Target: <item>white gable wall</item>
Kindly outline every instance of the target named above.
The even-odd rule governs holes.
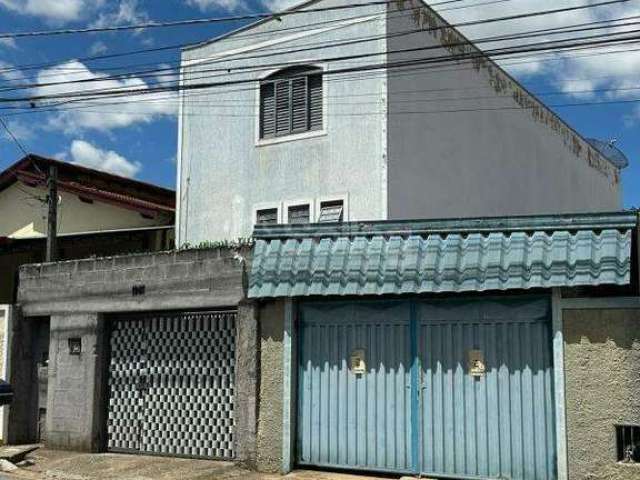
[[[487,62],[476,70],[472,62],[437,63],[418,69],[415,64],[410,71],[390,70],[388,78],[389,94],[388,144],[389,162],[389,217],[394,219],[411,218],[431,218],[610,211],[621,208],[621,189],[615,168],[600,156],[573,132],[544,109],[525,110],[513,98],[514,92],[527,98],[523,90]],[[427,47],[423,51],[389,55],[389,62],[451,56],[451,52],[441,43],[454,40],[447,35],[452,31],[423,32],[406,35],[395,34],[428,27],[434,18],[409,10],[398,12],[393,3],[390,9],[388,26],[390,51]]]
[[[384,219],[386,215],[386,180],[384,168],[384,144],[385,74],[378,72],[368,75],[344,74],[341,79],[334,75],[325,76],[325,133],[308,138],[280,143],[260,144],[257,138],[258,106],[257,80],[271,73],[273,64],[298,61],[322,66],[327,71],[361,65],[362,60],[327,62],[318,60],[345,55],[385,51],[385,5],[363,8],[285,16],[279,21],[269,21],[224,39],[183,53],[183,78],[186,85],[207,81],[211,82],[253,78],[253,83],[211,88],[183,94],[181,125],[181,152],[179,170],[179,244],[250,236],[253,228],[255,208],[278,206],[282,209],[299,202],[317,204],[320,198],[348,197],[347,218],[353,220]],[[375,41],[346,46],[303,51],[265,57],[188,66],[192,60],[199,61],[231,50],[240,58],[275,53],[277,49],[294,50],[363,37],[381,37]],[[354,106],[350,95],[356,92],[373,92],[374,104]],[[254,65],[258,71],[205,72],[201,70],[247,65]],[[313,4],[309,8],[343,4],[342,0],[330,0]],[[384,55],[375,60],[384,63]]]

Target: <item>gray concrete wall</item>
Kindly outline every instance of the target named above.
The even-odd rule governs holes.
[[[258,352],[257,313],[253,303],[245,301],[245,267],[250,260],[249,248],[232,249],[221,248],[112,257],[22,266],[20,274],[19,300],[24,317],[15,322],[13,357],[12,382],[15,378],[16,398],[19,403],[10,416],[12,441],[33,442],[33,398],[34,379],[28,367],[34,362],[31,346],[32,326],[40,314],[50,316],[51,326],[47,416],[47,446],[55,448],[98,452],[106,446],[105,411],[108,393],[106,387],[107,313],[212,308],[238,306],[236,337],[236,429],[235,444],[238,460],[252,468],[256,463],[257,399],[259,357]],[[75,337],[82,339],[82,353],[77,356],[69,354],[68,340]]]
[[[48,448],[85,451],[96,451],[100,449],[104,440],[103,424],[106,393],[104,382],[105,368],[104,323],[95,312],[90,314],[56,315],[51,317],[51,331],[49,357],[47,419],[46,423],[47,435],[46,445]],[[68,342],[69,338],[80,338],[82,351],[79,355],[70,355]]]
[[[20,285],[18,300],[25,316],[46,315],[61,313],[104,313],[178,309],[208,308],[222,306],[235,306],[244,296],[244,265],[231,250],[213,249],[121,256],[22,266],[20,272]],[[144,286],[144,294],[134,295],[133,287]],[[244,248],[238,255],[248,257],[250,251]]]
[[[299,140],[267,144],[257,141],[258,97],[258,80],[274,71],[274,64],[286,66],[292,62],[316,63],[330,71],[361,65],[362,60],[324,60],[341,56],[384,51],[384,5],[374,5],[354,11],[330,11],[288,16],[263,23],[247,32],[183,52],[184,84],[252,79],[256,81],[225,87],[218,86],[183,94],[179,152],[178,219],[178,244],[248,236],[252,233],[254,208],[259,204],[271,205],[289,201],[316,202],[321,198],[348,194],[348,207],[345,217],[354,220],[384,219],[386,215],[386,177],[384,155],[384,123],[382,114],[386,108],[384,74],[376,72],[367,75],[331,74],[325,77],[325,128],[322,134]],[[375,41],[317,49],[317,46],[363,37],[380,37]],[[187,67],[187,61],[218,58],[215,63]],[[354,105],[350,95],[368,93],[367,102]],[[345,4],[342,0],[327,0],[308,8]],[[236,56],[218,57],[226,51],[237,51]],[[374,63],[385,62],[382,55],[374,58]],[[233,68],[250,65],[251,71]],[[342,26],[337,19],[353,23]]]
[[[621,187],[617,170],[556,116],[536,102],[510,78],[489,62],[480,59],[473,61],[423,64],[423,69],[413,62],[409,68],[390,70],[388,75],[389,101],[388,137],[389,215],[390,219],[457,217],[607,211],[621,208]],[[390,5],[387,28],[389,52],[423,47],[420,51],[389,54],[389,63],[440,58],[471,51],[471,46],[463,50],[457,46],[463,39],[452,30],[432,30],[442,24],[427,8],[413,9],[424,4],[419,0],[402,3],[406,10],[398,11],[396,2]],[[405,33],[430,28],[410,35]]]
[[[259,401],[258,446],[257,466],[259,470],[270,472],[280,472],[282,464],[283,427],[283,345],[284,323],[284,302],[280,300],[266,303],[261,306],[259,323],[260,333],[260,354],[261,372]]]
[[[627,465],[616,462],[615,424],[640,424],[640,310],[568,310],[563,313],[565,348],[566,406],[567,424],[569,480],[628,480],[640,478],[640,465]]]

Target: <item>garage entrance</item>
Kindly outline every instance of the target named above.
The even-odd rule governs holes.
[[[109,450],[176,456],[229,459],[233,458],[233,426],[235,343],[236,311],[216,311],[189,313],[164,313],[124,316],[113,319],[110,343],[108,425],[107,430]]]
[[[515,480],[551,480],[556,478],[553,384],[549,301],[545,298],[519,298],[393,301],[325,302],[303,303],[300,310],[297,443],[297,462],[301,465],[407,473],[472,478],[509,478]]]

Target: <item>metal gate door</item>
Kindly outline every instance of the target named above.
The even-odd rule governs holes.
[[[553,380],[548,299],[527,297],[522,299],[415,301],[308,303],[301,305],[299,354],[297,462],[301,465],[319,466],[481,479],[550,480],[556,479]]]
[[[130,451],[165,455],[233,459],[233,424],[235,337],[235,312],[218,312],[156,314],[113,319],[111,338],[111,355],[109,368],[108,449],[115,451]]]
[[[441,474],[522,480],[550,480],[556,478],[552,356],[549,319],[549,303],[547,299],[503,300],[492,301],[442,301],[417,304],[419,362],[421,367],[421,407],[422,473],[435,476]]]
[[[410,392],[406,387],[410,384],[409,309],[407,304],[325,304],[305,305],[302,311],[301,358],[299,373],[298,418],[298,441],[297,460],[300,465],[337,466],[385,471],[411,471]],[[367,372],[359,373],[350,363],[359,350],[366,352],[362,367]]]

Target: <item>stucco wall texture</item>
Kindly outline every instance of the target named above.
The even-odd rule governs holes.
[[[609,310],[570,310],[564,312],[565,360],[569,480],[631,480],[640,478],[640,465],[619,464],[616,460],[615,424],[640,424],[640,310],[613,309]]]
[[[259,414],[257,442],[258,448],[257,461],[259,471],[274,472],[280,471],[282,463],[282,429],[283,421],[282,417],[283,407],[282,401],[283,395],[283,352],[284,304],[281,300],[264,304],[260,310],[260,315],[261,371],[259,405]]]

